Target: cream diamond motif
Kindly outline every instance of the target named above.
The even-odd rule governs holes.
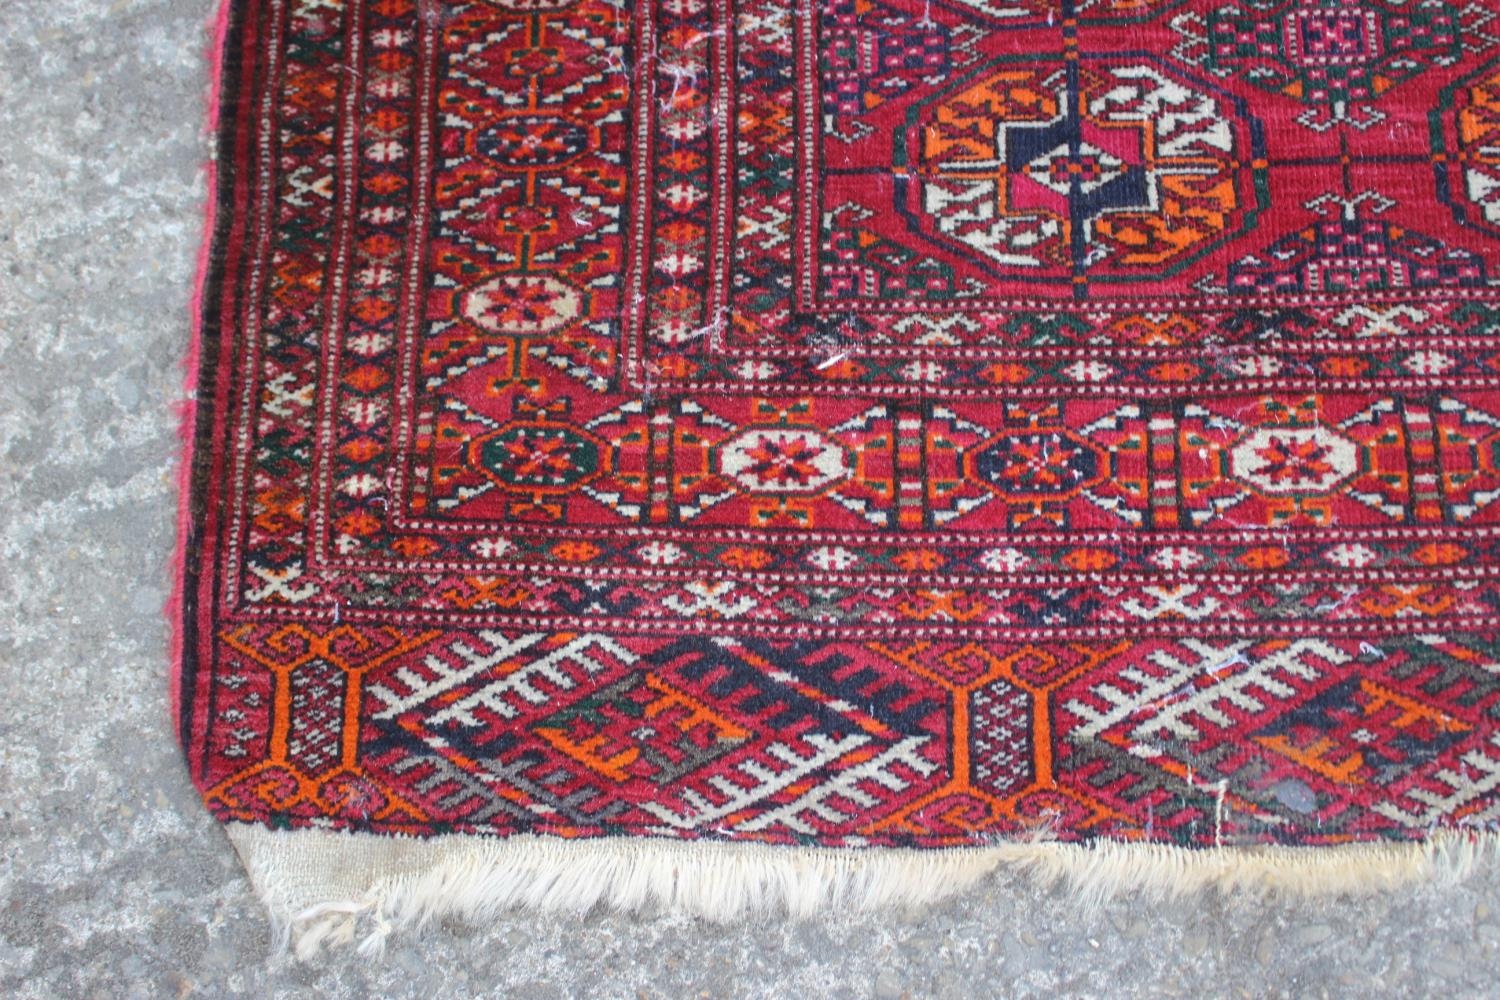
[[[1087,143],[1079,143],[1076,150],[1066,145],[1059,145],[1026,165],[1024,170],[1033,181],[1063,196],[1069,195],[1077,183],[1079,192],[1085,195],[1090,194],[1124,174],[1127,166],[1123,160]]]

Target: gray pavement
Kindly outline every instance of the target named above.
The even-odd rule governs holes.
[[[27,997],[664,997],[1231,997],[1484,996],[1500,991],[1500,877],[1370,899],[1291,903],[1212,898],[1161,905],[1123,899],[1086,914],[1063,893],[1006,877],[919,918],[876,922],[837,915],[799,926],[768,919],[727,929],[677,918],[511,916],[482,928],[439,927],[396,943],[382,962],[342,955],[308,967],[273,957],[267,926],[225,837],[202,809],[180,763],[167,718],[165,601],[173,536],[178,362],[188,342],[190,285],[202,221],[206,23],[214,0],[0,0],[0,995]]]

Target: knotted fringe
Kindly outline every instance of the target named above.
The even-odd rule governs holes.
[[[1381,891],[1416,881],[1458,881],[1498,853],[1500,833],[1440,831],[1423,841],[1320,847],[1225,847],[1200,849],[1108,842],[1073,844],[1038,841],[944,850],[810,848],[640,839],[493,838],[450,836],[421,839],[313,831],[273,831],[254,825],[231,824],[228,831],[277,930],[279,941],[305,959],[330,946],[357,944],[362,954],[379,952],[390,934],[448,916],[479,923],[511,908],[583,913],[597,906],[621,910],[674,910],[721,922],[771,910],[802,920],[829,911],[866,910],[889,914],[924,906],[958,893],[1001,866],[1029,872],[1045,882],[1064,882],[1085,907],[1129,891],[1164,898],[1209,890],[1265,892],[1303,896]]]

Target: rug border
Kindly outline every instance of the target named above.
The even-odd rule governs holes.
[[[210,515],[215,405],[212,398],[219,385],[214,357],[223,347],[223,296],[237,217],[238,181],[234,151],[242,136],[246,111],[240,80],[250,63],[242,56],[253,18],[245,0],[218,0],[205,23],[208,81],[203,93],[204,107],[203,132],[210,152],[202,167],[204,179],[203,221],[190,304],[190,339],[181,361],[181,394],[175,405],[179,450],[176,472],[176,539],[171,562],[171,589],[164,610],[169,632],[169,710],[175,737],[196,785],[198,773],[194,766],[195,724],[201,607],[205,587],[200,556]]]
[[[271,920],[280,946],[308,960],[325,948],[357,944],[363,954],[379,952],[393,933],[409,932],[446,917],[478,925],[515,910],[583,914],[598,908],[628,912],[675,912],[726,924],[769,912],[803,921],[834,910],[910,917],[1004,869],[1030,876],[1043,885],[1064,884],[1077,905],[1089,910],[1114,897],[1133,893],[1154,900],[1212,892],[1301,898],[1373,894],[1417,883],[1454,884],[1480,870],[1490,870],[1500,852],[1500,831],[1435,830],[1424,840],[1371,842],[1319,847],[1269,845],[1205,848],[1103,841],[1068,843],[1041,840],[933,850],[898,848],[831,848],[634,838],[569,839],[534,835],[501,838],[453,834],[427,838],[315,830],[275,830],[254,824],[230,823],[225,827]]]

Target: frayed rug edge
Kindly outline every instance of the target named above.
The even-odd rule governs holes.
[[[1500,833],[1444,830],[1418,841],[1351,844],[1328,847],[1246,846],[1195,848],[1103,841],[1080,844],[1040,840],[941,850],[814,848],[619,838],[572,840],[528,835],[502,839],[452,835],[421,839],[357,833],[271,830],[251,824],[230,824],[227,831],[276,927],[279,943],[307,960],[327,947],[356,946],[366,954],[380,951],[390,935],[448,917],[477,924],[512,909],[583,913],[598,908],[625,911],[675,911],[723,923],[770,911],[801,920],[834,911],[911,912],[966,890],[1000,868],[1024,871],[1044,883],[1064,883],[1083,907],[1132,891],[1158,899],[1214,890],[1304,896],[1383,892],[1422,881],[1458,882],[1500,854]]]

